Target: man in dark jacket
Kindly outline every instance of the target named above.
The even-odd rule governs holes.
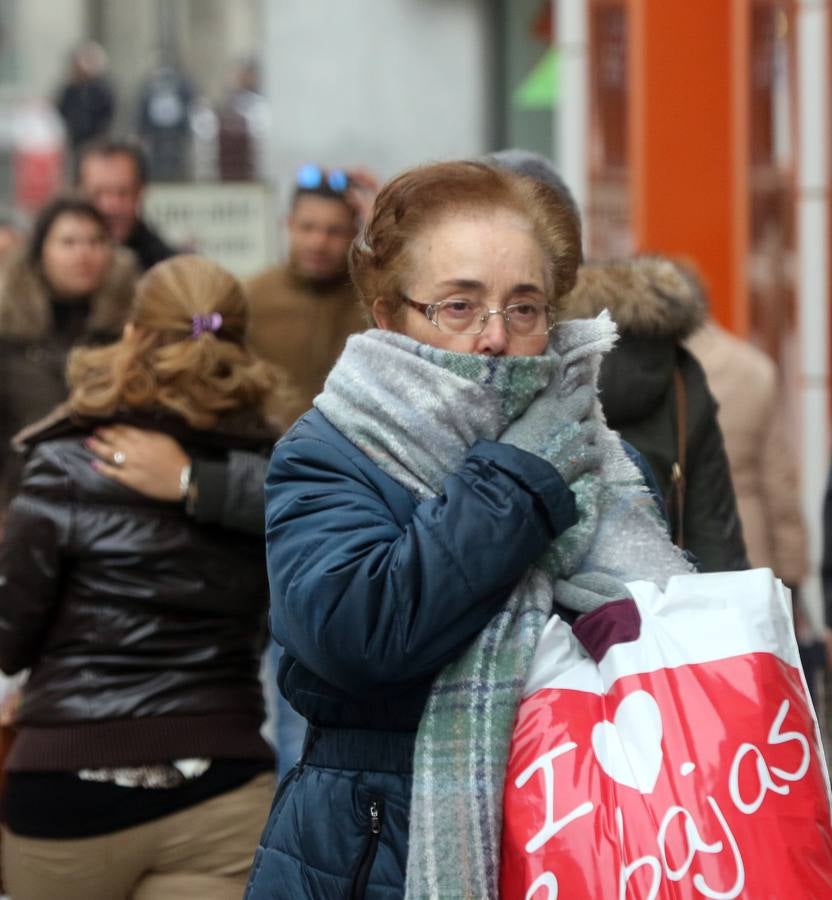
[[[73,150],[106,133],[110,126],[115,110],[115,98],[112,86],[106,75],[107,59],[103,48],[95,42],[87,42],[75,50],[71,57],[69,78],[61,89],[55,105],[64,121]]]
[[[135,252],[143,271],[175,254],[176,250],[167,244],[141,217],[142,198],[147,181],[147,164],[142,150],[132,142],[112,140],[91,144],[81,150],[77,168],[77,182],[80,189],[102,213],[107,220],[114,240]]]

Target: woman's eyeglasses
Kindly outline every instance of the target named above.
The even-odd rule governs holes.
[[[442,332],[450,334],[467,335],[478,335],[484,331],[491,316],[498,315],[503,318],[508,333],[517,336],[539,336],[549,333],[555,325],[554,311],[548,304],[540,302],[521,302],[509,305],[503,309],[490,309],[482,302],[454,298],[430,304],[419,303],[402,294],[403,300],[409,305],[423,312],[429,321]]]
[[[338,169],[327,170],[313,163],[309,163],[302,166],[296,173],[296,186],[301,189],[312,190],[318,189],[325,185],[336,193],[343,193],[350,187],[350,180],[348,175],[344,170]]]

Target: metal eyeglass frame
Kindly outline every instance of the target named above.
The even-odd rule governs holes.
[[[414,300],[401,292],[400,296],[405,303],[423,312],[430,323],[444,334],[471,335],[478,335],[484,332],[492,315],[500,315],[503,319],[507,333],[516,337],[535,337],[551,333],[555,326],[554,315],[548,303],[541,304],[547,312],[548,325],[544,332],[537,332],[524,335],[512,331],[509,315],[510,309],[524,305],[539,305],[535,303],[524,303],[510,304],[504,309],[490,309],[486,307],[480,318],[480,330],[473,332],[462,332],[446,331],[441,328],[434,317],[443,304],[454,302],[459,302],[452,299],[427,304]]]

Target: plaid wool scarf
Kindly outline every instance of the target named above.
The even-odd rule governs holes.
[[[602,354],[615,342],[615,327],[607,315],[560,324],[545,355],[492,357],[446,352],[393,332],[372,330],[350,338],[315,404],[330,422],[384,471],[422,500],[438,495],[447,476],[458,469],[476,439],[502,440],[557,464],[563,437],[574,433],[588,406],[600,426],[603,460],[598,471],[585,474],[572,483],[580,521],[559,538],[518,584],[506,603],[460,658],[446,667],[435,680],[417,733],[406,883],[407,900],[498,897],[503,784],[515,715],[539,637],[556,601],[583,613],[609,599],[628,595],[622,582],[644,577],[663,586],[671,575],[691,571],[691,567],[671,543],[638,471],[624,451],[617,436],[604,426],[595,384]]]

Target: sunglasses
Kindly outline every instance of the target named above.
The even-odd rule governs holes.
[[[314,190],[326,185],[333,191],[337,193],[343,193],[350,187],[349,175],[343,170],[339,169],[326,170],[312,162],[304,165],[296,173],[296,186],[302,189]]]

